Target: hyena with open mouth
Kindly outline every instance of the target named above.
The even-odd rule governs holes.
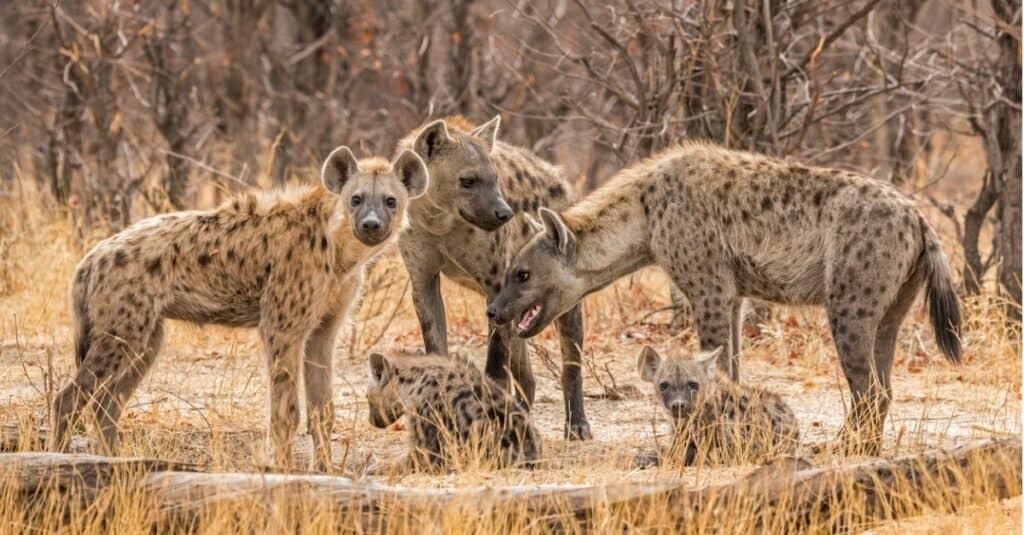
[[[960,311],[947,260],[935,234],[913,202],[889,184],[841,170],[811,167],[759,155],[725,149],[708,143],[686,143],[624,170],[602,187],[562,213],[540,209],[543,225],[510,265],[503,290],[490,304],[489,313],[497,323],[514,323],[516,335],[530,338],[589,294],[649,264],[662,267],[690,301],[702,350],[724,347],[718,366],[738,381],[742,299],[747,297],[781,304],[825,306],[841,364],[852,394],[852,407],[842,435],[857,435],[840,443],[858,450],[877,451],[891,398],[890,378],[898,328],[920,289],[925,286],[931,321],[939,348],[950,361],[960,362]]]
[[[440,287],[440,275],[491,300],[502,290],[503,274],[518,249],[534,234],[525,214],[537,214],[540,207],[567,208],[573,199],[572,187],[561,170],[529,151],[497,140],[499,117],[475,128],[460,116],[433,121],[412,132],[399,144],[399,148],[415,150],[425,161],[432,180],[426,194],[409,205],[410,230],[401,237],[399,245],[411,281],[413,302],[419,320],[427,353],[448,354],[446,315]],[[582,311],[572,306],[553,320],[560,338],[563,363],[561,379],[565,404],[565,436],[570,439],[590,439],[592,434],[583,407],[581,357],[583,341]],[[524,340],[513,335],[511,327],[492,323],[485,372],[500,384],[507,384],[509,370],[528,404],[533,402],[536,387]]]

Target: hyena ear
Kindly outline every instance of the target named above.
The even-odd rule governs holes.
[[[703,354],[702,358],[698,362],[707,376],[713,376],[717,373],[718,363],[718,359],[724,350],[724,346],[719,346],[714,350]]]
[[[469,134],[484,141],[489,151],[493,150],[499,129],[501,120],[500,115],[495,115],[491,120],[473,129]]]
[[[535,233],[544,231],[544,225],[529,213],[524,211],[523,214],[525,221],[528,223]]]
[[[395,162],[393,167],[399,179],[405,187],[410,199],[417,198],[425,193],[429,180],[429,174],[426,166],[422,159],[414,152],[409,150],[404,150],[399,156]]]
[[[541,207],[539,213],[543,222],[548,238],[554,241],[559,252],[564,255],[571,255],[575,250],[576,238],[572,232],[557,213],[545,207]]]
[[[432,122],[423,128],[413,144],[413,148],[417,154],[428,160],[436,155],[441,147],[452,141],[445,123],[443,119]]]
[[[382,355],[378,353],[372,353],[369,358],[370,362],[371,374],[372,379],[378,384],[382,384],[388,381],[394,374],[394,369],[391,363]]]
[[[662,358],[654,349],[649,346],[644,346],[640,351],[637,358],[637,367],[640,375],[643,380],[649,382],[653,382],[657,370],[660,365]]]
[[[323,184],[327,190],[339,195],[345,185],[359,170],[358,162],[350,149],[346,146],[340,146],[333,150],[325,161],[322,168],[321,177]]]

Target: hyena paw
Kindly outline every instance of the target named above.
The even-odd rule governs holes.
[[[571,441],[592,440],[593,438],[589,423],[586,421],[581,421],[583,422],[569,423],[565,429],[565,438]]]

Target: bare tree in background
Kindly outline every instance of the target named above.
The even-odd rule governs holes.
[[[1020,314],[1020,1],[1012,0],[611,0],[602,3],[579,0],[323,0],[178,0],[169,2],[87,0],[48,4],[16,1],[0,4],[2,80],[0,106],[0,167],[33,177],[86,228],[117,227],[154,211],[216,202],[220,190],[311,179],[327,150],[344,142],[364,153],[389,154],[400,136],[429,117],[460,112],[477,121],[501,112],[503,140],[528,146],[559,163],[589,191],[621,167],[682,140],[696,138],[818,164],[851,168],[895,183],[908,193],[933,198],[954,224],[964,252],[964,289],[972,294],[996,280]],[[936,162],[937,146],[955,146],[964,139],[981,140],[988,172],[957,185]],[[965,208],[949,205],[949,188],[970,189],[973,203]]]
[[[150,68],[151,83],[150,102],[154,125],[167,144],[165,161],[166,170],[161,180],[162,189],[166,196],[167,203],[171,209],[179,210],[187,208],[186,195],[191,168],[182,155],[189,152],[187,145],[199,129],[199,123],[194,109],[197,105],[192,98],[196,85],[194,66],[188,59],[195,56],[194,45],[189,12],[172,3],[163,6],[158,12],[149,30],[145,32],[143,39],[144,56]],[[163,204],[154,202],[158,207]]]

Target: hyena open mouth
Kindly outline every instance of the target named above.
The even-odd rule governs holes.
[[[530,331],[537,322],[540,317],[540,313],[542,308],[542,304],[535,304],[524,311],[516,327],[517,333],[520,335],[529,331]]]

